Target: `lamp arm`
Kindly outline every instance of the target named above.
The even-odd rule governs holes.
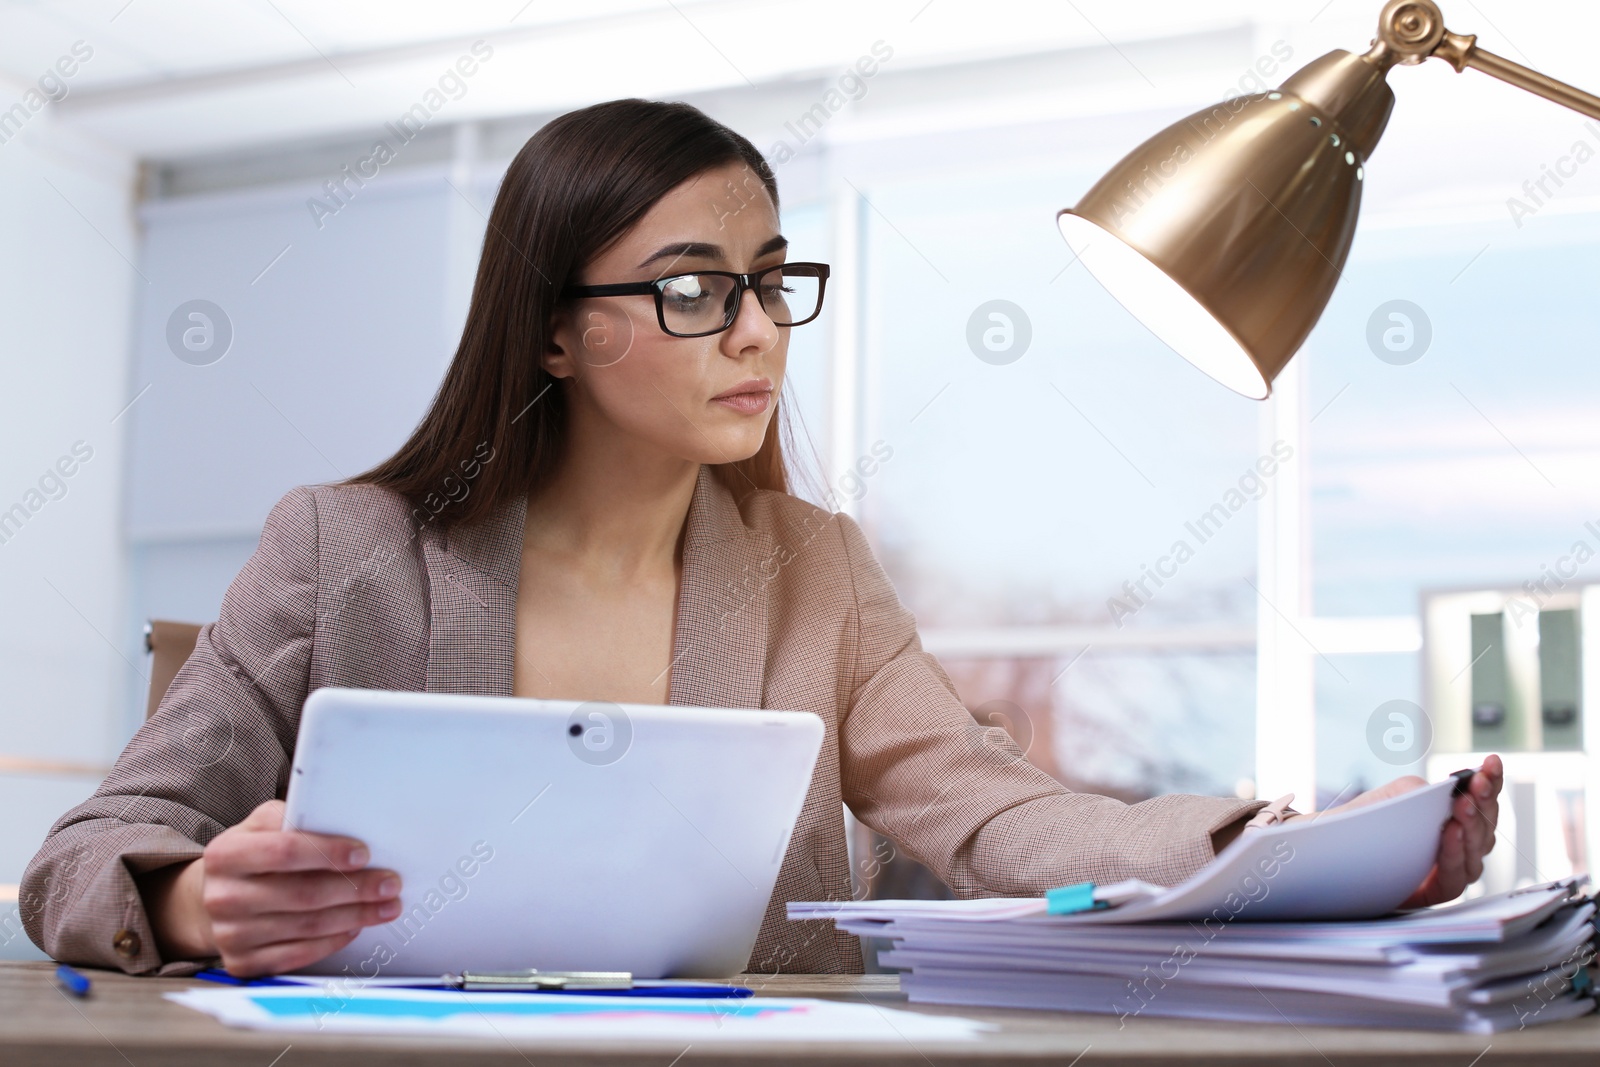
[[[1380,16],[1378,35],[1366,57],[1386,70],[1393,64],[1416,64],[1431,56],[1449,62],[1458,73],[1469,67],[1593,118],[1600,119],[1600,97],[1589,93],[1476,46],[1476,35],[1454,34],[1444,26],[1442,13],[1432,0],[1388,0]]]
[[[1469,67],[1596,119],[1600,119],[1600,96],[1594,95],[1476,46],[1475,35],[1459,35],[1447,31],[1442,42],[1431,54],[1447,61],[1459,72]]]

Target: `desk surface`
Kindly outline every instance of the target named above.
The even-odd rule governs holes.
[[[1309,1065],[1316,1067],[1400,1063],[1458,1067],[1527,1064],[1593,1066],[1600,1058],[1600,1015],[1487,1037],[1384,1030],[1203,1023],[1149,1018],[1131,1019],[1120,1029],[1116,1017],[1016,1010],[927,1008],[905,1004],[893,976],[792,976],[752,978],[759,995],[839,998],[987,1020],[1002,1028],[977,1042],[913,1047],[908,1043],[669,1047],[663,1043],[568,1044],[269,1033],[230,1029],[202,1014],[164,1000],[160,993],[199,984],[190,979],[133,978],[117,972],[89,971],[95,987],[89,999],[72,999],[54,987],[52,963],[0,961],[0,1061],[11,1067],[100,1065],[182,1067],[224,1063],[254,1067],[328,1065],[561,1067],[567,1065],[691,1066],[698,1062],[850,1065],[931,1065],[1032,1063],[1136,1064]]]

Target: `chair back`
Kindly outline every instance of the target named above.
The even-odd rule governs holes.
[[[193,650],[202,624],[153,619],[147,621],[145,629],[145,647],[152,655],[152,660],[146,712],[146,718],[153,716],[172,681]]]

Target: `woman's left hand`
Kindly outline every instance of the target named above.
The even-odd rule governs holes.
[[[1469,781],[1467,788],[1454,800],[1450,820],[1443,826],[1435,865],[1419,887],[1400,907],[1419,908],[1453,900],[1482,875],[1483,857],[1493,850],[1498,813],[1498,798],[1503,782],[1503,764],[1498,755],[1490,754]],[[1425,779],[1408,775],[1362,794],[1345,804],[1327,810],[1331,812],[1366,805],[1426,785]]]

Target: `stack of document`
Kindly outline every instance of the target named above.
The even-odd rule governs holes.
[[[1595,903],[1579,893],[1580,882],[1570,879],[1457,904],[1370,920],[1294,922],[1194,921],[1117,923],[1103,910],[1051,916],[1041,898],[1002,898],[959,901],[863,901],[790,904],[790,919],[832,919],[850,933],[892,940],[879,961],[902,971],[902,988],[912,1002],[1086,1011],[1129,1017],[1152,1015],[1303,1024],[1388,1026],[1488,1033],[1583,1015],[1595,1007],[1586,966],[1594,959]]]
[[[913,1001],[1235,1020],[1428,1028],[1486,1033],[1585,1014],[1596,1004],[1587,965],[1595,958],[1595,903],[1582,892],[1587,876],[1426,910],[1395,914],[1433,866],[1441,831],[1471,771],[1381,801],[1243,833],[1204,868],[1176,888],[1138,882],[1065,886],[1042,897],[944,901],[856,901],[789,904],[790,919],[830,919],[847,932],[893,940],[880,962],[902,970],[902,988]]]

